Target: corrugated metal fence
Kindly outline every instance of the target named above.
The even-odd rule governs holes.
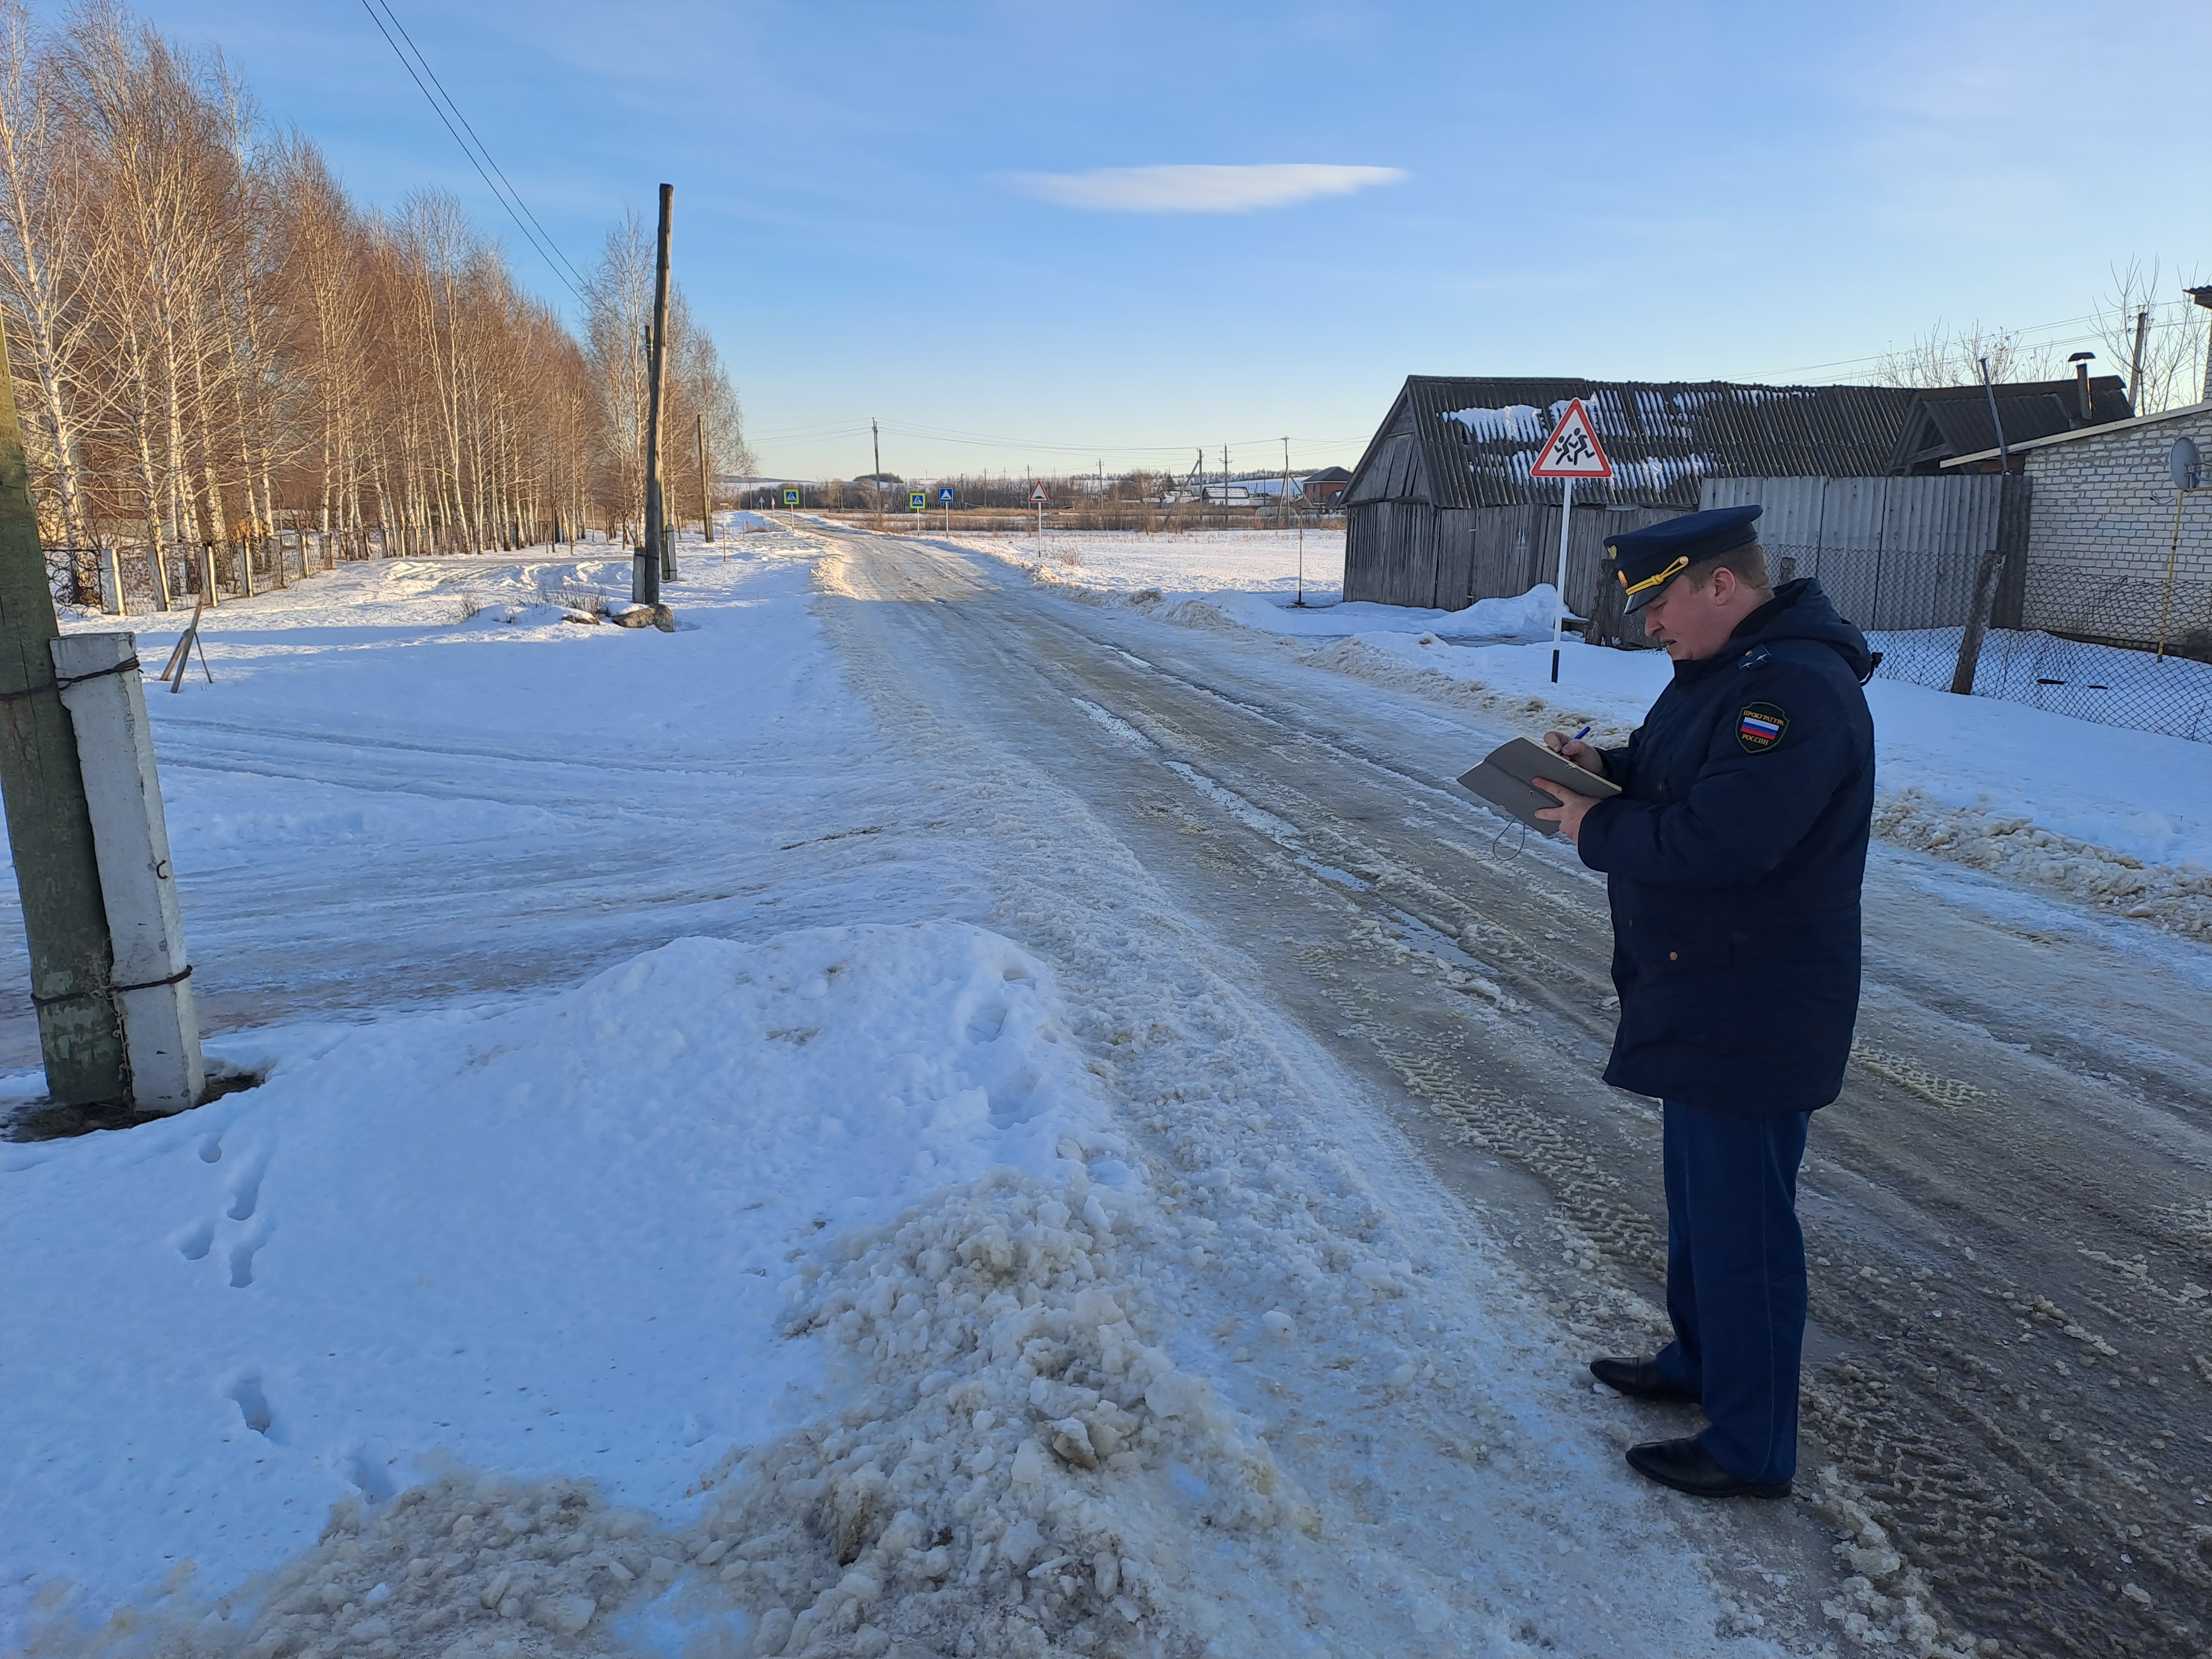
[[[2002,479],[1994,474],[1963,477],[1709,478],[1701,484],[1701,509],[1759,503],[1765,509],[1759,523],[1760,538],[1775,561],[1791,560],[1795,576],[1815,575],[1841,612],[1867,629],[1910,629],[1962,626],[1972,603],[1975,569],[1984,552],[2002,550],[1998,532]]]

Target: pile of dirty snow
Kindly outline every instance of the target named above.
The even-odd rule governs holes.
[[[0,1240],[12,1260],[41,1264],[10,1295],[11,1364],[0,1376],[0,1407],[11,1425],[0,1497],[10,1521],[0,1544],[1,1618],[17,1625],[34,1589],[42,1626],[82,1632],[192,1557],[195,1595],[230,1595],[256,1570],[313,1546],[330,1506],[352,1495],[375,1504],[452,1464],[523,1480],[586,1476],[612,1502],[678,1513],[702,1473],[807,1419],[829,1382],[817,1345],[781,1340],[791,1293],[828,1265],[814,1253],[902,1214],[919,1199],[991,1177],[1101,1202],[1062,1150],[1103,1111],[1043,967],[995,933],[942,922],[811,930],[753,945],[684,939],[543,1000],[214,1045],[268,1079],[185,1115],[125,1132],[0,1149]]]

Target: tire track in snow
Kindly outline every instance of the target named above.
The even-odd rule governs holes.
[[[2195,1610],[2212,1600],[2198,1539],[2212,1468],[2191,1417],[2202,1410],[2203,1298],[2145,1305],[2114,1361],[2075,1337],[2071,1360],[2022,1362],[2005,1297],[2031,1294],[2064,1308],[2082,1294],[2087,1251],[2142,1267],[2179,1297],[2191,1265],[2185,1237],[2152,1218],[2183,1209],[2206,1166],[2206,1144],[2185,1098],[2124,1095],[2083,1067],[2096,1033],[2057,1053],[2025,1053],[1962,1023],[1959,988],[1994,999],[2010,985],[2065,1024],[2074,1004],[2062,978],[2008,934],[1936,909],[1911,938],[1934,965],[1953,952],[1952,995],[1923,1003],[1871,968],[1861,1052],[1844,1102],[1821,1119],[1808,1174],[1808,1234],[1829,1259],[1815,1271],[1819,1314],[1840,1355],[1816,1363],[1808,1393],[1808,1425],[1847,1478],[1829,1491],[1854,1577],[1834,1613],[1849,1627],[1923,1646],[1943,1636],[1929,1597],[1960,1627],[2008,1652],[2193,1651],[2203,1632]],[[1545,860],[1457,862],[1449,878],[1432,874],[1443,836],[1409,826],[1403,793],[1360,806],[1390,766],[1320,735],[1310,710],[1188,686],[1202,672],[1233,676],[1238,664],[1170,665],[1152,649],[1133,673],[1120,643],[1100,649],[1055,611],[994,606],[994,624],[1032,643],[1027,660],[1004,645],[994,654],[1138,730],[1203,737],[1210,775],[1369,884],[1338,902],[1368,904],[1370,927],[1405,945],[1408,915],[1460,947],[1505,992],[1540,1012],[1512,1035],[1583,1064],[1607,1024],[1595,1007],[1605,951],[1591,888]],[[1386,1035],[1380,1056],[1408,1091],[1498,1125],[1493,1083],[1468,1087],[1468,1056],[1448,1044],[1405,1054]],[[1570,1109],[1543,1126],[1612,1180],[1650,1155]],[[1497,1144],[1540,1175],[1553,1152],[1508,1118]],[[1384,1024],[1383,1012],[1355,997],[1345,1017]],[[1943,1306],[1892,1287],[1948,1285]],[[2200,1063],[2177,1048],[2168,1068],[2203,1078]],[[1563,1191],[1578,1178],[1570,1166],[1548,1175]],[[1232,857],[1200,860],[1192,870],[1238,866]],[[2104,1306],[2142,1294],[2122,1285]],[[1285,742],[1307,764],[1284,763]]]

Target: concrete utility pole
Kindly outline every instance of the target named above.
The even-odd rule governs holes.
[[[59,1103],[84,1106],[119,1101],[130,1094],[130,1072],[120,1018],[111,993],[113,962],[88,807],[73,726],[62,702],[51,646],[60,632],[46,572],[3,337],[0,333],[0,802],[3,800],[31,964],[30,980],[49,1094]]]
[[[873,485],[876,527],[879,532],[883,527],[882,514],[883,474],[881,466],[879,431],[877,420],[872,416],[871,425],[874,461]]]
[[[665,183],[659,185],[655,279],[651,341],[648,347],[644,538],[634,558],[633,603],[658,605],[664,568],[664,522],[660,469],[660,433],[665,337],[667,315],[673,185]]]
[[[129,633],[72,634],[52,641],[51,648],[79,753],[112,955],[111,998],[118,1010],[126,1045],[132,1103],[142,1112],[179,1112],[198,1104],[206,1085],[176,886],[134,637]]]

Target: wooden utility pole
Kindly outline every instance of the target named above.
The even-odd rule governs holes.
[[[701,489],[703,539],[709,544],[713,543],[711,494],[708,470],[704,432],[703,412],[696,416],[697,450]]]
[[[64,708],[51,647],[60,631],[45,567],[3,337],[0,332],[0,803],[3,801],[30,960],[30,982],[49,1093],[57,1103],[82,1106],[125,1099],[131,1091],[126,1047],[112,987],[112,954],[88,807],[71,720]]]
[[[664,182],[659,187],[653,307],[647,362],[647,393],[644,538],[634,558],[633,603],[658,605],[664,565],[664,534],[660,445],[665,338],[667,314],[673,186]]]
[[[874,460],[873,484],[874,489],[875,527],[879,532],[883,529],[882,507],[883,475],[881,467],[879,428],[876,419],[872,417],[871,424]]]
[[[2139,309],[2136,323],[2127,392],[2132,411],[2138,416],[2143,414],[2142,381],[2147,332],[2151,313],[2147,306]]]

